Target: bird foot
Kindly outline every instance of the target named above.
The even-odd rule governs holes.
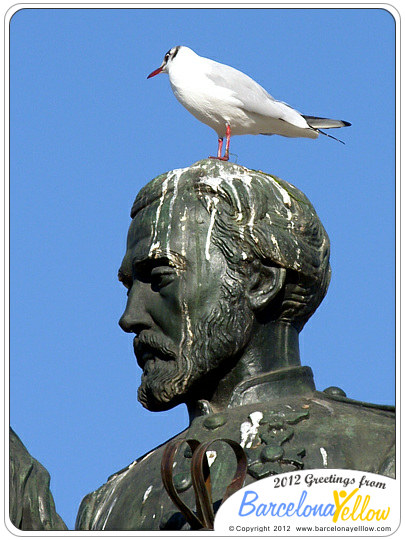
[[[229,156],[227,157],[221,157],[213,156],[209,156],[209,159],[215,159],[223,161],[227,161],[229,160]]]

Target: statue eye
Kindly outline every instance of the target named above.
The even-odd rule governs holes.
[[[163,266],[161,267],[156,267],[152,269],[150,275],[151,285],[152,289],[157,291],[163,288],[172,283],[177,275],[175,269],[171,267],[167,266]]]

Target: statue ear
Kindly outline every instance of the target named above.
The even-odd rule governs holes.
[[[267,307],[280,291],[285,284],[286,274],[286,269],[261,265],[261,269],[254,269],[248,281],[248,285],[246,294],[250,308],[254,311],[258,311]]]

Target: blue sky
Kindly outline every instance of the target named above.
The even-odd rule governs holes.
[[[300,342],[302,364],[312,366],[319,391],[331,385],[341,386],[352,399],[394,404],[395,356],[394,326],[395,276],[395,22],[390,12],[378,9],[23,9],[11,19],[11,109],[11,323],[10,406],[11,424],[31,453],[49,470],[57,510],[71,529],[82,497],[99,486],[112,474],[185,427],[188,421],[184,405],[163,413],[149,413],[135,399],[141,374],[132,353],[132,338],[122,332],[117,323],[125,305],[126,293],[115,277],[124,253],[131,204],[142,185],[162,172],[189,165],[216,152],[216,134],[189,114],[174,98],[165,74],[146,81],[146,76],[160,64],[166,51],[175,45],[187,45],[202,55],[233,66],[253,77],[275,97],[308,114],[348,120],[353,126],[332,133],[347,142],[345,146],[325,137],[313,140],[252,136],[234,137],[231,142],[231,159],[244,166],[272,173],[296,185],[311,199],[331,239],[332,282],[326,299],[302,332]]]

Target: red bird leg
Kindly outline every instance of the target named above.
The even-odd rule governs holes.
[[[218,147],[217,158],[221,158],[223,142],[223,138],[218,138]]]
[[[231,133],[231,128],[229,124],[227,124],[226,131],[226,141],[225,154],[223,159],[224,161],[228,161],[229,159],[229,152]]]
[[[221,157],[223,142],[223,138],[218,138],[218,150],[217,157],[212,156],[208,156],[212,159],[218,159],[224,161],[228,161],[229,159],[229,152],[231,133],[231,128],[229,124],[227,124],[226,129],[226,142],[225,153],[224,157]]]
[[[210,159],[218,159],[222,160],[223,158],[221,157],[222,151],[223,142],[223,138],[218,138],[218,147],[217,156],[209,156]]]

